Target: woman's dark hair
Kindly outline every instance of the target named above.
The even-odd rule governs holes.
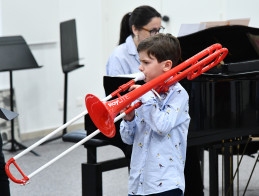
[[[173,64],[172,68],[173,67],[177,65],[181,55],[181,50],[180,43],[178,39],[169,33],[165,34],[160,33],[145,39],[140,42],[137,49],[138,52],[146,51],[146,52],[150,57],[151,55],[155,57],[159,63],[164,61],[167,60],[171,60]]]
[[[134,9],[133,12],[130,12],[124,15],[121,22],[120,35],[119,44],[121,44],[125,42],[127,37],[133,33],[132,30],[132,25],[133,25],[139,30],[150,22],[153,17],[160,17],[161,19],[161,14],[158,12],[153,8],[149,6],[141,6]]]

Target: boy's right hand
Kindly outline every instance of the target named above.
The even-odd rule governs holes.
[[[134,119],[135,115],[135,110],[132,111],[124,117],[122,118],[127,121],[132,121]],[[131,91],[135,89],[140,87],[142,85],[132,85],[129,89],[129,91]],[[127,107],[123,109],[120,113],[122,113],[127,110],[130,106],[129,104]]]
[[[127,121],[132,121],[134,119],[135,115],[135,110],[132,111],[124,117],[122,118]],[[122,113],[127,110],[130,106],[129,104],[127,107],[123,109],[120,113]]]

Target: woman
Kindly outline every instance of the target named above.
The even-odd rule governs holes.
[[[163,31],[164,28],[161,25],[161,15],[153,8],[149,6],[142,6],[135,8],[133,12],[127,13],[123,18],[121,22],[120,36],[119,45],[113,52],[110,57],[106,65],[106,74],[115,76],[116,75],[130,74],[134,73],[139,72],[139,67],[140,63],[138,54],[136,49],[139,43],[144,39],[151,36]]]

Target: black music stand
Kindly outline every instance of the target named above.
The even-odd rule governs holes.
[[[67,91],[68,85],[68,73],[84,66],[79,64],[78,47],[77,42],[76,23],[75,18],[71,20],[65,21],[60,23],[60,38],[61,56],[62,68],[64,75],[64,98],[63,107],[64,111],[63,116],[63,123],[64,125],[67,121],[67,95],[68,89]],[[67,128],[65,128],[61,136],[58,136],[47,141],[42,144],[44,144],[63,137],[63,135],[67,133]]]
[[[13,101],[13,77],[12,72],[15,70],[19,70],[35,68],[40,68],[32,54],[26,42],[22,36],[9,36],[5,37],[0,37],[0,70],[1,72],[5,71],[9,71],[10,75],[10,109],[12,112],[14,108]],[[12,118],[11,123],[11,140],[6,143],[11,142],[11,147],[10,151],[16,151],[16,145],[19,149],[23,149],[27,148],[27,147],[16,141],[14,137],[14,121]]]
[[[60,40],[61,54],[62,68],[64,75],[64,106],[63,123],[65,124],[67,121],[67,93],[68,77],[68,73],[79,68],[83,67],[85,65],[80,65],[79,62],[78,48],[77,41],[76,23],[75,18],[71,20],[65,21],[60,23]],[[67,131],[66,127],[63,131],[63,136]]]

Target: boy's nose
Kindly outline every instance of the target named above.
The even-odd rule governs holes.
[[[141,71],[143,71],[143,67],[142,64],[140,64],[139,69]]]

